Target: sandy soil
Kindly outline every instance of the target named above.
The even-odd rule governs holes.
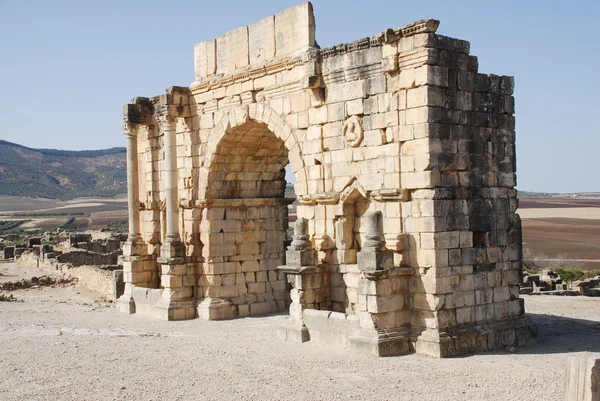
[[[13,292],[23,303],[0,302],[0,400],[40,400],[70,399],[101,400],[133,399],[156,400],[213,400],[328,399],[381,400],[558,400],[562,399],[562,377],[567,356],[600,352],[600,299],[541,296],[526,298],[528,311],[540,326],[541,344],[511,353],[503,351],[474,356],[441,360],[415,355],[390,358],[380,358],[324,347],[310,342],[303,344],[286,343],[275,338],[275,327],[285,316],[281,315],[216,322],[197,320],[178,322],[164,322],[136,315],[127,315],[116,312],[111,304],[78,287],[32,289]],[[16,265],[0,264],[0,273],[20,274]],[[36,269],[27,269],[24,274],[32,275]]]

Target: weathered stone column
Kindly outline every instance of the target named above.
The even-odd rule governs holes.
[[[172,257],[185,257],[185,247],[181,240],[179,230],[178,182],[177,165],[177,151],[175,125],[178,118],[169,115],[165,115],[160,118],[161,129],[164,135],[165,161],[164,165],[165,173],[165,192],[166,214],[166,236],[161,251],[161,256],[169,258]]]
[[[308,236],[308,223],[306,219],[302,218],[295,221],[293,241],[286,252],[286,265],[277,267],[288,274],[288,281],[292,286],[291,295],[290,318],[278,327],[278,337],[289,341],[300,342],[305,342],[309,340],[309,333],[303,321],[303,309],[320,309],[320,304],[327,301],[325,298],[326,292],[323,286],[323,275],[318,265],[317,251],[313,248]]]
[[[123,312],[130,313],[135,313],[135,305],[132,295],[132,290],[134,286],[148,287],[152,279],[152,274],[149,270],[147,251],[147,246],[140,235],[139,204],[138,146],[137,146],[139,125],[125,122],[124,127],[127,140],[127,181],[128,203],[129,232],[128,238],[123,247],[123,270],[125,286],[124,293],[117,301],[117,309]]]
[[[127,144],[127,183],[128,205],[128,212],[129,230],[127,243],[139,243],[141,240],[139,220],[139,186],[138,163],[138,149],[137,145],[138,125],[126,123],[124,126],[126,132]]]
[[[391,251],[384,250],[385,244],[385,238],[383,234],[383,225],[381,212],[371,212],[365,214],[363,218],[365,226],[365,240],[361,250],[357,255],[358,267],[367,278],[374,279],[378,278],[393,267],[393,256]]]
[[[176,117],[167,114],[160,117],[161,129],[164,135],[165,161],[165,182],[166,234],[161,249],[161,255],[157,260],[161,267],[161,284],[163,288],[161,298],[154,306],[154,316],[166,320],[182,320],[196,317],[196,308],[194,296],[194,288],[196,284],[196,272],[194,266],[186,256],[185,246],[181,239],[179,229],[179,209],[178,186],[176,137],[175,129]]]

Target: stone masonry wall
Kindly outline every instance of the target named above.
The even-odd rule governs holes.
[[[361,349],[363,341],[381,343],[381,332],[410,340],[410,347],[378,349],[377,354],[412,350],[438,356],[454,355],[529,342],[531,325],[522,319],[523,303],[518,297],[521,251],[520,222],[516,212],[513,78],[478,73],[477,57],[469,55],[469,43],[436,34],[439,21],[425,20],[346,44],[324,49],[317,48],[311,4],[306,3],[195,46],[195,80],[189,88],[171,87],[166,94],[152,98],[136,98],[126,109],[126,123],[135,131],[137,191],[131,199],[140,199],[131,212],[139,216],[139,251],[124,263],[127,302],[132,285],[155,289],[151,299],[161,299],[164,308],[187,308],[176,316],[191,317],[190,305],[198,305],[198,315],[211,319],[260,314],[284,310],[287,298],[286,273],[277,267],[284,264],[287,221],[284,168],[288,163],[295,178],[298,220],[307,220],[307,237],[317,256],[310,281],[289,277],[293,317],[302,323],[302,310],[319,309],[339,314],[310,314],[314,330],[323,331],[330,319],[354,316],[335,337],[347,346]],[[378,251],[386,264],[369,273],[361,269],[359,254]],[[381,233],[368,232],[365,220],[375,212],[381,214]],[[170,156],[175,160],[176,182],[170,183]],[[183,255],[177,250],[176,238],[181,238]],[[168,203],[172,187],[177,203]],[[176,225],[168,227],[169,219],[176,219]]]

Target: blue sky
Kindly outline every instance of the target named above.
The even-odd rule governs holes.
[[[28,146],[68,149],[98,149],[124,145],[121,109],[132,97],[158,95],[171,85],[187,86],[193,81],[193,44],[278,12],[299,2],[284,0],[249,1],[245,0],[212,1],[116,0],[90,1],[76,0],[0,0],[0,107],[2,120],[0,138]],[[435,18],[442,21],[437,33],[470,41],[472,54],[479,57],[480,72],[516,76],[518,188],[522,190],[556,192],[599,191],[600,128],[596,119],[600,109],[600,48],[597,29],[600,18],[600,2],[583,0],[566,2],[526,0],[516,1],[362,1],[314,0],[317,25],[317,40],[322,47],[348,42],[424,18]]]

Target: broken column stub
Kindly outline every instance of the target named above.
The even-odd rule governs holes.
[[[278,337],[288,341],[301,342],[310,341],[309,332],[303,321],[303,312],[304,308],[318,309],[317,301],[322,301],[320,294],[322,285],[322,275],[317,265],[317,251],[313,248],[308,236],[308,220],[301,218],[294,223],[294,236],[291,244],[286,252],[286,266],[277,266],[279,270],[288,274],[287,280],[292,286],[291,294],[290,317],[278,327]]]
[[[376,279],[380,277],[387,271],[393,267],[393,252],[385,249],[385,239],[383,233],[382,216],[381,212],[371,212],[364,215],[365,226],[366,232],[365,237],[365,241],[361,250],[357,255],[358,267],[367,279]]]
[[[294,227],[294,235],[291,244],[286,252],[286,266],[293,268],[297,267],[299,268],[316,267],[317,252],[312,246],[308,232],[308,221],[303,218],[296,220]]]

